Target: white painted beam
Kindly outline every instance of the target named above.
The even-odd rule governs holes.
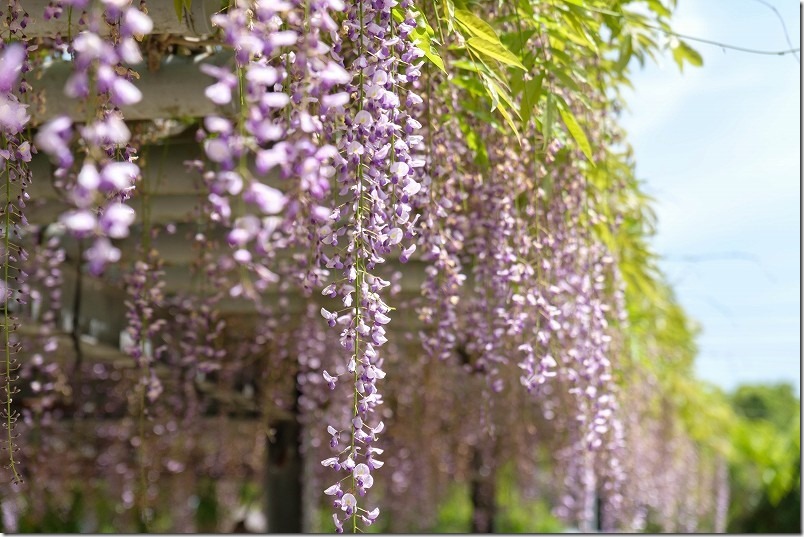
[[[185,11],[181,19],[177,17],[174,7],[174,2],[167,0],[152,0],[147,3],[148,13],[154,23],[153,34],[176,34],[186,36],[195,36],[212,34],[213,29],[210,22],[210,16],[221,9],[222,0],[193,0],[191,8]],[[22,4],[31,19],[25,30],[28,38],[53,37],[58,34],[65,38],[70,33],[76,33],[82,29],[76,24],[81,13],[73,13],[70,18],[66,9],[62,16],[58,19],[45,20],[44,13],[50,0],[25,0]],[[109,32],[110,26],[104,25],[103,31]]]
[[[215,80],[199,71],[199,63],[222,65],[233,59],[231,53],[223,52],[214,54],[189,57],[177,56],[167,57],[157,71],[149,71],[144,63],[133,67],[140,77],[135,83],[144,96],[139,103],[121,108],[126,120],[151,120],[159,118],[194,118],[222,112],[221,108],[209,101],[204,94],[205,88]],[[75,121],[86,121],[89,112],[75,100],[64,96],[64,86],[71,73],[71,63],[57,60],[30,75],[28,79],[33,88],[33,92],[41,99],[42,105],[38,103],[29,107],[32,125],[36,126],[58,115],[67,115]]]

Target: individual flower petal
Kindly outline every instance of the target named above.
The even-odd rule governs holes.
[[[421,184],[412,180],[403,188],[403,192],[409,196],[413,196],[418,193],[421,189]]]
[[[95,215],[91,212],[87,210],[76,210],[65,213],[60,219],[61,221],[69,231],[78,236],[85,236],[95,230],[97,221]]]
[[[395,162],[391,165],[390,170],[391,174],[395,175],[396,177],[401,178],[408,174],[409,168],[408,164],[404,162]]]
[[[373,119],[370,113],[365,110],[360,110],[356,115],[353,122],[357,125],[368,127],[373,123]]]
[[[110,98],[113,104],[120,106],[127,106],[138,103],[142,100],[142,92],[131,82],[123,78],[117,77],[113,83],[110,92]]]
[[[333,62],[329,62],[324,70],[320,74],[321,79],[332,84],[345,84],[351,81],[352,77],[349,72],[339,65]]]
[[[121,191],[131,186],[139,174],[139,169],[137,165],[129,162],[110,162],[105,165],[101,173],[101,182],[99,186],[101,190],[108,191]]]
[[[294,31],[285,30],[285,31],[273,32],[270,37],[272,45],[276,47],[287,46],[292,46],[297,42],[298,38],[298,34]]]
[[[264,105],[273,108],[281,108],[285,106],[290,102],[290,98],[287,94],[279,92],[269,92],[262,95],[261,101]]]
[[[204,118],[204,128],[211,133],[219,133],[228,134],[232,132],[232,124],[230,120],[219,116],[208,116]]]
[[[232,89],[229,85],[219,82],[210,86],[205,89],[205,94],[208,99],[214,103],[222,106],[230,103],[232,99]]]
[[[10,43],[5,48],[0,59],[0,92],[11,92],[19,77],[22,71],[22,67],[26,56],[26,47],[20,43]]]
[[[122,26],[125,32],[135,35],[146,35],[151,33],[153,29],[153,20],[144,13],[138,9],[132,7],[132,8],[127,9],[123,17]]]
[[[88,261],[89,272],[94,275],[100,275],[107,264],[119,261],[121,254],[120,250],[112,245],[108,238],[104,237],[100,237],[94,241],[93,245],[86,252],[86,257]]]
[[[370,469],[367,464],[362,463],[358,463],[355,467],[352,473],[355,478],[362,478],[366,476],[370,475]]]
[[[322,104],[326,107],[333,107],[346,106],[349,102],[350,98],[348,92],[341,92],[339,93],[324,95],[321,99]]]
[[[342,510],[347,511],[353,512],[357,505],[357,501],[354,495],[350,493],[345,493],[341,499]]]
[[[212,161],[218,163],[225,162],[231,159],[231,147],[223,138],[216,138],[207,141],[205,144],[205,151],[208,158]]]
[[[278,71],[273,67],[265,65],[250,65],[246,73],[246,78],[249,82],[266,86],[273,86],[279,79]]]
[[[101,228],[105,234],[111,238],[123,238],[129,235],[129,229],[135,218],[135,211],[130,207],[121,203],[115,203],[107,207],[100,219]]]
[[[276,214],[282,211],[286,203],[286,199],[282,192],[265,184],[256,182],[252,182],[243,197],[245,201],[257,205],[264,214]]]

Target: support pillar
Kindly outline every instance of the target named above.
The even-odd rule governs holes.
[[[273,427],[274,434],[268,438],[267,451],[266,488],[267,502],[267,523],[268,533],[301,533],[303,529],[303,506],[302,485],[303,467],[300,449],[300,439],[301,427],[295,415],[274,422]]]

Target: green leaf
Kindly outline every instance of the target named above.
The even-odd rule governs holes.
[[[623,71],[627,66],[633,54],[633,44],[631,35],[625,35],[621,40],[619,51],[619,56],[615,66],[615,71]]]
[[[452,33],[454,30],[455,8],[453,0],[444,0],[443,7],[444,18],[445,18],[447,25],[447,30]]]
[[[188,11],[191,9],[192,4],[192,0],[174,0],[174,9],[178,19],[181,22],[183,19],[185,10]]]
[[[456,68],[472,72],[479,73],[485,71],[482,65],[472,61],[462,60],[453,60],[450,65]]]
[[[500,41],[493,27],[475,15],[470,11],[463,9],[456,9],[454,13],[455,18],[471,35],[493,42],[498,42]]]
[[[669,18],[672,14],[670,10],[659,0],[647,0],[648,7],[656,14],[662,17]]]
[[[534,18],[535,14],[534,8],[530,0],[518,0],[518,9],[520,13],[524,15],[524,18],[529,19]]]
[[[473,151],[475,156],[475,163],[484,168],[488,166],[489,160],[487,151],[482,139],[478,134],[465,120],[462,114],[459,118],[459,125],[465,137],[467,147]]]
[[[481,74],[484,80],[484,83],[491,87],[495,95],[511,108],[518,117],[520,116],[516,110],[516,105],[508,90],[492,78]]]
[[[585,133],[570,110],[560,105],[559,112],[561,117],[570,134],[589,161],[594,164],[591,146]]]
[[[569,72],[560,66],[555,66],[552,64],[547,64],[551,74],[555,76],[561,84],[564,89],[571,90],[573,94],[581,94],[581,89],[574,79],[571,77]]]
[[[411,38],[414,45],[423,52],[425,56],[429,61],[443,72],[446,73],[444,62],[433,43],[433,37],[435,33],[422,12],[414,9],[413,12],[417,23],[417,27],[411,34]],[[392,9],[392,14],[395,20],[399,23],[405,20],[405,13],[397,6]]]
[[[519,132],[514,122],[512,117],[505,106],[498,106],[497,108],[500,113],[503,117],[508,125],[511,129],[516,137],[519,144],[521,145],[521,141]]]
[[[562,17],[565,22],[562,29],[565,38],[583,47],[588,48],[597,54],[600,54],[593,37],[588,33],[584,27],[582,19],[577,16],[571,9],[570,11],[564,12]],[[586,14],[581,8],[580,12]]]
[[[443,60],[436,49],[432,44],[432,41],[426,31],[418,27],[412,34],[413,40],[413,44],[423,52],[425,56],[429,61],[443,72],[446,73],[445,66]]]
[[[522,120],[524,124],[528,123],[539,100],[542,90],[544,75],[539,75],[539,76],[525,82],[524,87],[521,112]]]
[[[492,26],[469,11],[464,9],[455,9],[455,18],[467,33],[471,35],[467,40],[467,45],[476,52],[499,61],[505,65],[516,67],[526,71],[527,70],[516,55],[509,50],[502,42]]]
[[[673,47],[672,51],[674,59],[678,65],[680,70],[683,72],[683,66],[685,61],[697,67],[703,66],[703,59],[699,53],[683,41],[679,40],[677,46]]]
[[[542,118],[542,129],[544,148],[546,151],[547,146],[552,139],[552,129],[555,113],[555,102],[552,93],[548,93],[547,96],[546,103]]]
[[[476,52],[496,60],[506,65],[519,68],[524,71],[528,71],[525,67],[515,55],[506,48],[499,41],[495,42],[489,41],[479,37],[472,37],[467,40],[467,45]]]
[[[521,32],[517,31],[508,33],[501,36],[500,40],[509,50],[517,54],[521,52],[529,39],[536,33],[536,29],[529,29]]]

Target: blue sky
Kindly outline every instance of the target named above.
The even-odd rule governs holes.
[[[800,154],[800,64],[791,56],[759,56],[689,41],[704,56],[703,68],[686,67],[682,75],[668,52],[658,64],[632,65],[634,90],[626,93],[628,109],[621,119],[636,153],[637,175],[645,181],[645,190],[655,197],[659,225],[654,247],[663,257],[661,265],[687,312],[702,326],[696,372],[703,378],[729,390],[739,383],[789,381],[800,393]],[[680,0],[673,27],[679,33],[761,50],[788,50],[781,23],[772,10],[757,0]],[[768,0],[782,15],[794,47],[800,46],[799,4],[788,0]]]

